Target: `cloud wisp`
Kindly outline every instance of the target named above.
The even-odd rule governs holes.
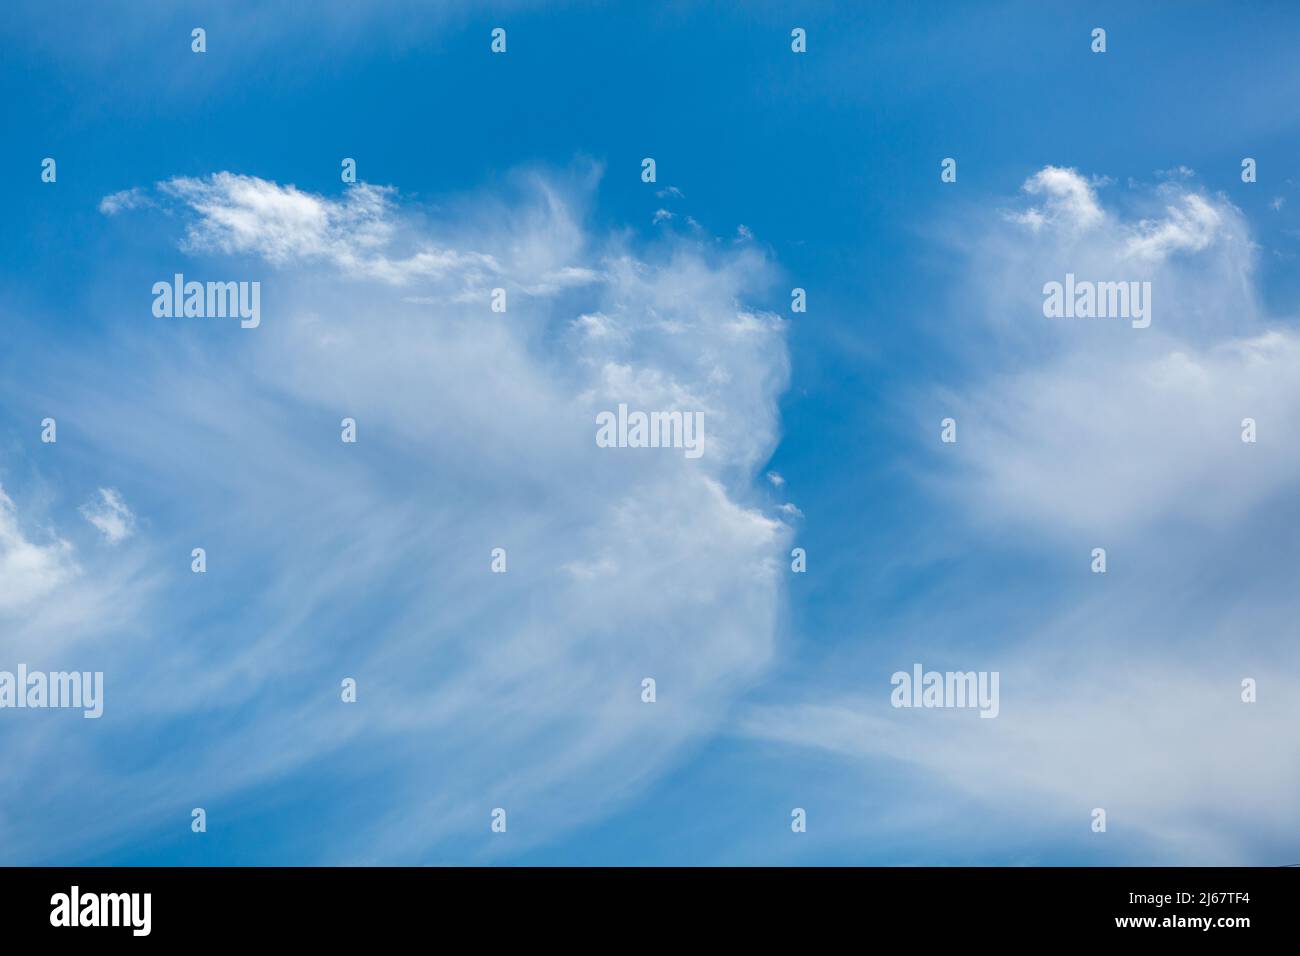
[[[15,863],[106,850],[166,818],[327,768],[345,781],[319,797],[328,814],[363,796],[374,809],[346,840],[298,854],[294,862],[413,862],[499,853],[487,826],[492,808],[508,808],[513,851],[613,809],[718,725],[733,698],[763,674],[773,655],[788,529],[756,480],[780,433],[776,402],[788,377],[783,321],[744,303],[763,299],[775,268],[759,251],[662,236],[637,249],[626,235],[597,235],[582,220],[596,180],[524,174],[510,199],[466,197],[448,222],[407,206],[392,189],[356,184],[334,199],[232,172],[166,182],[154,195],[184,227],[175,259],[187,272],[256,270],[263,283],[262,325],[222,338],[184,320],[123,313],[124,337],[152,344],[129,380],[109,382],[84,355],[64,411],[109,461],[139,480],[99,494],[84,515],[121,552],[173,563],[172,585],[144,605],[111,650],[88,624],[78,646],[101,659],[113,746],[149,755],[149,799],[127,773],[102,764],[90,775],[109,812],[53,834],[47,806],[0,821],[7,858]],[[597,447],[596,414],[619,404],[704,414],[706,445],[696,460],[666,449]],[[10,779],[14,788],[48,770],[66,750],[53,740],[49,752]],[[85,783],[50,793],[50,805],[71,811]],[[206,550],[206,573],[190,574],[192,548]],[[343,679],[357,680],[357,703],[340,701]],[[492,288],[506,289],[507,311],[492,311]],[[343,418],[356,422],[356,442],[340,441]],[[60,583],[52,572],[40,575],[50,601]],[[642,701],[644,679],[657,681],[657,701]],[[505,573],[493,573],[495,548],[503,549]]]
[[[961,364],[951,382],[908,392],[912,405],[954,417],[959,440],[940,444],[938,419],[915,426],[927,439],[915,471],[933,494],[935,521],[909,532],[907,547],[921,553],[985,556],[1024,581],[964,596],[959,609],[942,583],[923,592],[865,645],[837,658],[836,669],[860,675],[861,695],[789,690],[787,703],[749,707],[741,723],[749,736],[840,755],[847,772],[902,765],[914,770],[915,801],[946,793],[945,807],[975,804],[983,809],[979,834],[952,820],[927,820],[926,827],[950,827],[952,858],[982,839],[983,860],[1028,827],[1080,859],[1188,863],[1288,862],[1295,855],[1300,785],[1300,671],[1291,638],[1300,608],[1289,572],[1297,549],[1268,530],[1300,485],[1300,455],[1288,435],[1300,417],[1300,340],[1291,323],[1262,313],[1252,282],[1255,248],[1241,211],[1182,176],[1131,198],[1135,212],[1102,202],[1102,187],[1074,170],[1049,166],[1028,179],[1020,207],[964,223],[964,303],[975,322],[961,339]],[[1001,672],[1002,709],[996,720],[969,720],[960,712],[892,709],[889,676],[918,660],[934,667]],[[1069,274],[1088,281],[1150,281],[1156,310],[1149,328],[1102,318],[1048,318],[1043,307],[1046,284]],[[1092,833],[1090,815],[1098,807],[1110,812],[1110,832]],[[1110,561],[1098,568],[1098,547]]]

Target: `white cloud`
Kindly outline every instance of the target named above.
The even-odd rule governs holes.
[[[1001,714],[990,721],[969,710],[895,709],[889,706],[889,669],[910,670],[911,659],[897,654],[888,664],[854,666],[869,677],[861,696],[824,698],[788,706],[749,708],[741,719],[742,731],[757,738],[833,753],[851,764],[909,766],[922,772],[916,785],[932,793],[943,788],[979,805],[983,836],[958,821],[927,820],[928,836],[951,833],[947,849],[956,860],[963,845],[985,839],[996,847],[1000,831],[1054,833],[1057,843],[1084,847],[1086,837],[1111,842],[1091,849],[1118,859],[1221,865],[1289,862],[1287,846],[1295,848],[1297,762],[1300,758],[1294,710],[1282,702],[1300,695],[1300,684],[1292,672],[1265,681],[1278,696],[1270,707],[1240,701],[1239,674],[1108,644],[1109,662],[1087,633],[1044,633],[1011,652],[1000,665]],[[1093,807],[1107,809],[1109,833],[1097,836],[1089,831]],[[1277,846],[1260,849],[1244,831],[1278,835]],[[955,669],[975,669],[968,662],[988,655],[968,652]],[[1105,627],[1126,615],[1103,616],[1092,627]],[[1091,645],[1096,656],[1078,652],[1081,640]],[[902,843],[910,835],[900,830],[889,836]]]
[[[1187,194],[1180,197],[1180,204],[1168,206],[1164,219],[1141,221],[1136,227],[1126,246],[1127,254],[1143,258],[1158,260],[1178,252],[1199,252],[1211,244],[1217,237],[1223,225],[1224,216],[1201,195]]]
[[[92,499],[80,508],[82,516],[99,531],[109,544],[117,544],[131,536],[135,529],[135,516],[122,499],[120,493],[114,489],[100,488],[98,492],[98,498]]]
[[[1049,365],[992,381],[963,397],[963,466],[951,475],[948,488],[996,520],[1071,533],[1089,532],[1113,537],[1136,534],[1165,517],[1212,526],[1240,516],[1300,479],[1300,448],[1285,437],[1291,422],[1300,421],[1300,337],[1276,329],[1253,338],[1229,339],[1218,345],[1171,345],[1152,354],[1120,352],[1104,364],[1090,351],[1066,357]],[[1255,445],[1241,441],[1243,418],[1255,418],[1262,437]]]
[[[987,855],[1027,828],[1107,859],[1189,863],[1293,862],[1300,783],[1300,673],[1291,638],[1300,608],[1290,570],[1300,558],[1286,524],[1300,481],[1300,450],[1289,436],[1300,417],[1300,338],[1292,323],[1262,315],[1253,281],[1255,248],[1242,212],[1181,176],[1131,200],[1136,209],[1162,208],[1155,217],[1102,208],[1089,181],[1073,170],[1049,167],[1031,179],[1026,192],[1048,200],[1018,214],[961,225],[966,260],[960,323],[943,329],[959,343],[961,362],[946,384],[908,393],[924,443],[919,473],[934,493],[935,526],[910,527],[903,543],[909,561],[977,554],[1005,571],[955,598],[949,590],[970,579],[944,565],[944,587],[924,590],[853,656],[837,655],[827,684],[854,673],[861,694],[828,694],[820,682],[785,705],[749,707],[742,723],[752,736],[835,753],[866,775],[903,764],[916,773],[900,803],[943,793],[937,814],[972,799],[982,806]],[[889,675],[918,661],[934,669],[1001,671],[1001,714],[992,721],[962,710],[895,710],[889,706]],[[1108,320],[1049,320],[1042,315],[1042,284],[1071,272],[1083,279],[1152,282],[1154,308],[1148,330]],[[949,833],[954,847],[972,838],[964,819],[926,819],[927,837]],[[1111,813],[1107,844],[1086,844],[1090,810],[1100,805]],[[959,420],[959,443],[939,448],[934,423],[949,413]],[[1269,699],[1242,703],[1240,681],[1249,676],[1272,689]],[[1090,573],[1093,547],[1108,549],[1108,573]],[[1259,441],[1241,442],[1241,420],[1257,420]]]
[[[1092,185],[1074,169],[1047,166],[1026,181],[1022,188],[1029,195],[1043,198],[1044,206],[1033,207],[1012,218],[1036,231],[1047,225],[1071,229],[1085,230],[1101,224],[1104,216]]]
[[[255,350],[219,342],[201,356],[177,352],[102,390],[85,384],[61,397],[109,460],[167,488],[187,488],[183,523],[151,512],[151,536],[182,556],[201,542],[235,580],[208,575],[204,598],[235,609],[235,619],[212,620],[184,602],[150,612],[187,637],[161,685],[130,686],[155,674],[157,649],[146,626],[111,644],[118,696],[140,710],[118,716],[122,733],[158,738],[159,728],[214,706],[238,708],[218,741],[172,755],[158,793],[201,788],[209,799],[277,779],[348,749],[361,761],[383,765],[385,812],[366,819],[347,840],[312,850],[308,861],[420,861],[446,845],[468,860],[465,834],[479,834],[479,807],[504,805],[532,820],[514,847],[603,815],[719,725],[735,696],[763,675],[774,655],[788,527],[756,503],[753,485],[780,434],[776,399],[789,377],[782,319],[739,305],[764,293],[775,271],[758,250],[671,238],[634,250],[625,236],[596,234],[583,221],[594,183],[523,175],[517,193],[458,201],[453,221],[432,221],[380,189],[334,200],[225,172],[171,187],[192,211],[186,250],[262,256],[277,267],[279,311],[258,329]],[[0,842],[16,860],[54,852],[59,840],[110,841],[154,821],[125,776],[106,768],[95,783],[111,810],[58,835],[41,828],[49,812],[0,822]],[[618,404],[704,413],[705,455],[692,461],[676,450],[597,448],[595,414]],[[511,289],[559,289],[498,316],[462,294],[479,287],[489,260],[493,281]],[[394,248],[473,249],[400,284],[377,261],[407,261]],[[350,711],[330,699],[343,674],[357,675],[365,710]],[[665,706],[641,703],[640,680],[657,678]],[[355,447],[336,441],[342,414],[360,423]],[[507,548],[508,573],[490,573],[489,551]],[[50,799],[70,805],[84,797],[85,780]],[[398,284],[432,304],[404,302]],[[294,681],[266,688],[289,665]],[[129,424],[150,408],[149,430]]]
[[[1083,217],[1099,225],[1084,236],[1068,229],[1010,236],[995,229],[972,248],[970,294],[988,321],[966,340],[977,371],[965,386],[943,389],[942,401],[961,411],[962,445],[943,486],[972,507],[972,514],[1046,530],[1134,533],[1165,515],[1210,524],[1238,515],[1300,476],[1300,454],[1278,439],[1252,445],[1241,442],[1241,419],[1252,417],[1271,430],[1300,415],[1300,383],[1290,371],[1300,354],[1300,339],[1291,328],[1261,321],[1252,282],[1255,250],[1242,214],[1224,200],[1206,197],[1189,184],[1165,183],[1153,195],[1165,208],[1165,217],[1129,219],[1118,213],[1090,212]],[[1151,282],[1151,327],[1142,330],[1112,319],[1049,320],[1042,313],[1042,285],[1071,273],[1082,279]],[[1086,182],[1077,171],[1048,168],[1035,181],[1048,173],[1058,192],[1088,207]],[[1215,493],[1230,483],[1233,495]]]
[[[203,179],[178,177],[160,185],[163,193],[182,201],[199,215],[189,226],[186,247],[195,252],[253,253],[276,265],[319,261],[351,277],[404,285],[421,278],[435,279],[466,272],[478,277],[500,271],[493,257],[473,252],[464,252],[427,242],[416,243],[403,254],[392,250],[400,238],[393,212],[394,189],[360,182],[346,189],[342,198],[335,200],[253,177],[222,172]]]
[[[572,321],[572,326],[586,337],[595,338],[626,337],[619,328],[615,320],[601,312],[596,312],[591,314],[582,314]]]
[[[101,213],[111,216],[123,211],[130,210],[152,205],[152,201],[141,188],[137,187],[106,195],[101,201],[98,207]]]
[[[78,569],[74,560],[72,544],[56,537],[45,544],[35,543],[24,534],[20,526],[15,505],[11,498],[0,487],[0,614],[7,614],[29,606],[47,596],[77,575]]]

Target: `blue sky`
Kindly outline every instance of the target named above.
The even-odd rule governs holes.
[[[1296,12],[1284,3],[1234,4],[332,4],[307,13],[290,4],[13,4],[0,26],[5,229],[0,232],[0,668],[103,670],[106,714],[0,711],[0,861],[8,863],[1030,864],[1294,863],[1300,855],[1296,545],[1300,418],[1297,252]],[[710,446],[701,460],[594,447],[590,415],[620,403],[705,409]],[[1041,284],[1067,273],[1153,282],[1153,325],[1053,323],[1041,313]],[[174,275],[262,283],[262,326],[151,315],[151,285]],[[1001,673],[1001,714],[890,708],[890,675],[913,666]],[[485,305],[498,284],[511,296],[505,316]],[[956,417],[960,441],[940,444],[939,421]],[[357,418],[359,442],[339,442],[341,417]],[[1108,549],[1107,574],[1090,573],[1092,548]],[[210,570],[191,574],[189,551],[202,545]],[[58,419],[58,443],[39,442],[44,417]],[[509,551],[508,573],[489,572],[495,546]],[[356,158],[358,183],[340,182],[341,158]],[[208,810],[208,832],[190,832],[191,808]],[[794,286],[808,290],[808,312],[789,312]],[[489,831],[493,807],[509,811],[507,833]],[[791,548],[807,549],[807,573],[790,572]],[[791,53],[791,28],[807,30],[808,53]],[[1259,421],[1258,443],[1239,441],[1246,416]],[[346,676],[359,681],[355,705],[338,699]],[[656,677],[658,701],[639,700],[643,677]],[[1258,681],[1258,702],[1240,701],[1242,678]],[[1242,183],[1241,158],[1257,160],[1258,182]],[[790,831],[793,807],[807,809],[807,833]],[[190,52],[190,29],[202,26],[208,52]],[[507,53],[488,50],[496,26],[507,29]],[[943,158],[957,158],[957,182],[940,182]],[[41,182],[42,158],[57,159],[57,182]]]

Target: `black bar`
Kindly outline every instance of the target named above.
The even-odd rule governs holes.
[[[919,942],[1120,938],[1185,941],[1295,940],[1300,868],[951,868],[694,869],[427,868],[0,868],[0,921],[7,939],[76,940],[81,944],[142,939],[203,943],[259,941],[401,941],[434,929],[445,944],[467,932],[466,940],[573,941],[683,941],[686,934],[758,941],[847,933],[856,939],[905,930]],[[71,914],[73,886],[80,904],[78,920],[119,917],[119,926],[51,925]],[[102,894],[149,894],[148,934],[135,935],[144,925],[143,895],[130,909],[119,895],[102,907]],[[1121,920],[1150,920],[1148,925],[1118,925]]]

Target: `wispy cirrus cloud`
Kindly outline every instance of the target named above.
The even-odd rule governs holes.
[[[778,703],[752,705],[741,719],[745,734],[838,756],[849,773],[902,765],[915,773],[897,800],[982,807],[979,834],[950,819],[924,823],[951,834],[952,860],[973,844],[986,860],[1028,826],[1079,858],[1150,862],[1287,862],[1296,853],[1300,668],[1290,644],[1300,604],[1288,582],[1298,555],[1288,539],[1268,531],[1300,486],[1300,456],[1287,436],[1300,415],[1300,341],[1290,320],[1264,314],[1252,282],[1255,247],[1242,212],[1182,176],[1131,198],[1132,209],[1103,205],[1093,181],[1070,169],[1048,167],[1028,179],[1024,209],[963,222],[965,314],[973,317],[953,382],[906,390],[909,407],[954,416],[960,429],[957,444],[939,445],[936,421],[917,421],[916,433],[926,437],[915,472],[933,493],[935,521],[908,533],[907,553],[937,555],[946,587],[957,555],[978,555],[1004,570],[992,591],[926,588],[860,647],[835,659],[835,672],[810,678]],[[1002,711],[996,720],[963,720],[963,712],[896,710],[889,705],[890,674],[917,661],[930,668],[1001,672]],[[1049,319],[1042,314],[1043,285],[1070,272],[1085,280],[1150,281],[1155,314],[1149,329],[1110,319]],[[817,684],[855,673],[859,694],[828,693]],[[1110,832],[1092,834],[1089,815],[1096,806],[1109,810]],[[1020,589],[1004,576],[1037,567],[1034,588]],[[1242,698],[1247,678],[1270,691],[1250,704]],[[1092,548],[1108,551],[1107,573],[1092,574]],[[1258,423],[1257,442],[1242,442],[1245,417]]]
[[[382,808],[344,840],[300,858],[305,862],[411,861],[492,853],[483,822],[494,805],[519,815],[516,849],[608,812],[719,724],[733,697],[764,674],[774,652],[788,528],[754,480],[780,434],[775,401],[788,377],[783,320],[740,303],[765,294],[775,269],[761,253],[666,236],[638,249],[623,235],[599,235],[582,222],[594,179],[525,174],[510,198],[460,200],[454,221],[439,222],[386,189],[350,187],[335,199],[228,172],[197,180],[171,180],[162,190],[183,230],[178,261],[263,262],[274,267],[258,337],[187,348],[183,319],[166,329],[174,351],[111,383],[89,371],[65,401],[107,462],[145,478],[120,492],[135,501],[186,488],[179,519],[150,511],[150,544],[177,561],[201,544],[209,556],[199,607],[239,608],[216,624],[184,603],[151,603],[103,665],[111,695],[103,720],[129,740],[166,740],[215,708],[226,715],[222,739],[168,755],[156,789],[215,803],[332,763],[383,776]],[[128,798],[134,787],[105,768],[96,784],[116,810],[53,842],[36,810],[13,819],[4,843],[16,861],[113,845],[172,811]],[[594,415],[619,404],[704,412],[706,453],[694,461],[673,450],[597,448]],[[167,691],[152,686],[160,629],[185,635],[183,659],[168,666]],[[484,274],[520,296],[504,315],[490,312]],[[122,315],[139,341],[159,329],[153,316]],[[345,675],[358,679],[358,704],[342,704],[337,688]],[[358,421],[357,445],[338,442],[342,416]],[[508,572],[491,573],[490,550],[506,548]],[[659,703],[641,702],[643,678],[658,680]],[[323,801],[355,799],[360,777]],[[426,268],[410,248],[445,252]],[[151,429],[129,427],[147,409]]]

